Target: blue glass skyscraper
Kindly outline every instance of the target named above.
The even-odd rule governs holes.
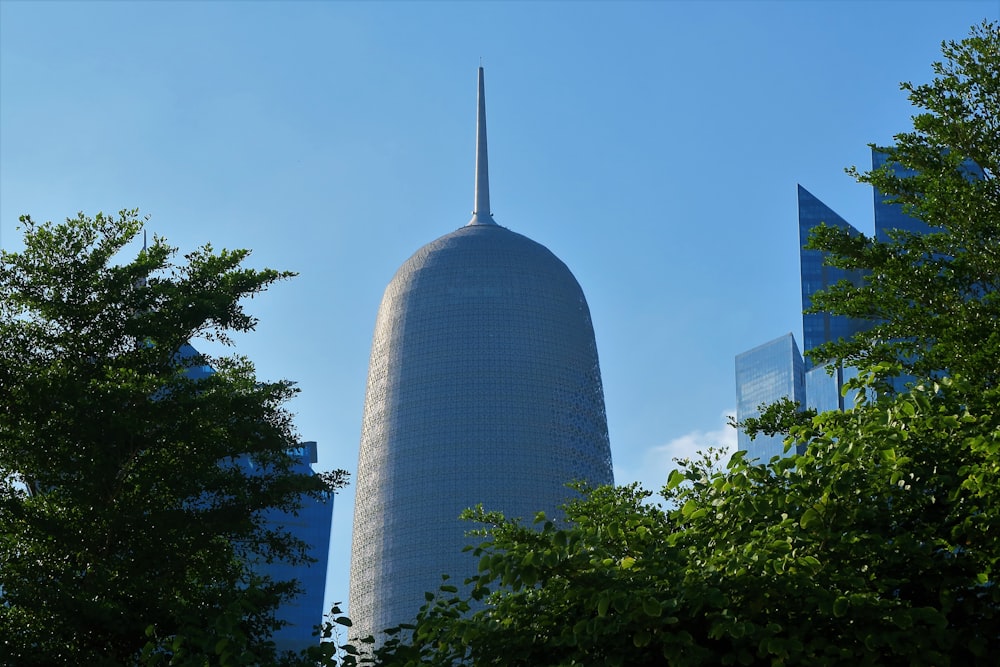
[[[801,295],[803,315],[803,352],[807,352],[827,341],[850,338],[865,326],[864,322],[827,312],[806,313],[812,306],[813,294],[845,279],[856,285],[861,285],[862,273],[829,266],[825,263],[825,252],[806,248],[811,229],[821,224],[845,229],[852,235],[858,235],[858,231],[838,214],[799,184],[798,189],[798,217],[801,279]],[[812,362],[807,358],[805,362],[807,369],[812,367]]]
[[[907,215],[901,205],[888,202],[889,197],[877,189],[873,189],[875,208],[875,227],[876,239],[881,242],[888,242],[890,238],[890,232],[895,229],[918,234],[923,234],[930,230],[929,226],[922,221]],[[886,164],[887,154],[876,151],[872,152],[873,169],[880,169]],[[893,165],[894,173],[902,178],[914,174],[902,169],[897,165]]]
[[[758,416],[757,406],[763,403],[772,403],[786,397],[818,411],[843,409],[852,397],[843,395],[844,382],[854,373],[854,369],[832,367],[800,355],[792,334],[787,335],[736,356],[737,420]],[[824,252],[805,248],[811,229],[821,224],[845,229],[851,235],[861,234],[858,230],[806,189],[798,185],[798,225],[799,231],[802,311],[811,309],[813,294],[844,280],[859,286],[864,279],[864,273],[826,266]],[[803,313],[803,354],[829,341],[850,338],[871,324],[867,321],[826,313]],[[923,234],[929,228],[923,222],[906,215],[901,206],[889,203],[886,196],[874,190],[875,238],[884,242],[890,240],[890,230],[897,229]],[[754,458],[765,460],[784,451],[779,438],[759,435],[752,441],[740,430],[737,444]],[[797,367],[804,368],[804,380],[799,384],[789,384],[776,379],[793,376]],[[872,156],[873,170],[885,165],[886,155],[873,150]],[[773,378],[772,382],[762,382],[759,378]],[[897,171],[900,176],[907,176],[905,171]],[[904,377],[896,383],[902,387]]]
[[[280,606],[276,613],[276,618],[286,624],[271,636],[278,650],[298,652],[319,642],[319,637],[313,631],[322,623],[325,612],[325,592],[334,500],[334,495],[329,495],[323,499],[305,498],[301,509],[297,513],[271,511],[264,519],[273,526],[280,526],[308,545],[306,553],[311,562],[294,564],[281,561],[257,564],[257,571],[275,581],[297,580],[301,593]],[[309,475],[315,474],[312,467],[318,461],[317,442],[302,442],[295,454],[297,458],[295,473]]]
[[[785,335],[736,356],[737,414],[739,419],[760,415],[758,408],[762,403],[772,403],[784,397],[805,404],[805,371],[802,357],[792,333]],[[741,428],[738,432],[738,448],[748,452],[750,457],[765,462],[784,453],[783,438],[779,436],[758,435],[751,441]]]
[[[295,513],[272,510],[262,517],[270,527],[284,530],[307,545],[306,554],[311,562],[291,563],[284,561],[252,562],[255,572],[276,582],[297,580],[301,593],[276,609],[276,618],[286,624],[271,636],[279,652],[290,651],[297,652],[320,642],[313,630],[322,623],[325,612],[325,591],[334,499],[332,495],[322,498],[303,498],[300,510]],[[297,458],[294,473],[314,476],[313,464],[318,463],[317,442],[302,442],[292,454]],[[178,353],[178,357],[187,361],[184,372],[190,378],[196,380],[204,378],[215,372],[210,365],[190,365],[190,360],[199,356],[198,350],[186,343]],[[255,464],[251,459],[243,459],[238,464],[253,470]]]

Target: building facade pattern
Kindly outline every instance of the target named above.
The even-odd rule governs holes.
[[[908,216],[901,205],[889,203],[889,197],[877,189],[873,189],[874,203],[874,214],[876,239],[881,242],[890,242],[892,230],[896,230],[916,234],[923,234],[930,231],[930,227],[921,220]],[[872,156],[873,170],[884,168],[888,156],[884,153],[873,151]],[[915,175],[915,172],[893,165],[893,172],[896,176],[905,177]]]
[[[739,419],[759,416],[758,406],[786,397],[794,401],[805,402],[805,371],[802,356],[792,334],[790,333],[736,356],[737,412]],[[769,436],[759,433],[752,441],[741,428],[738,432],[738,449],[747,451],[750,458],[765,462],[776,456],[782,456],[784,452],[783,437],[779,435]]]
[[[362,637],[412,619],[425,599],[424,593],[436,591],[445,573],[458,583],[475,572],[477,562],[461,548],[477,541],[464,533],[473,527],[457,518],[464,509],[478,505],[529,521],[541,510],[551,515],[573,494],[566,484],[577,479],[593,485],[613,483],[603,392],[591,317],[583,292],[567,267],[542,245],[491,222],[474,222],[421,248],[401,267],[388,286],[379,309],[372,346],[357,478],[350,592],[352,636]]]
[[[810,231],[820,224],[846,229],[852,236],[860,235],[859,231],[829,207],[799,184],[798,189],[798,209],[803,335],[803,352],[807,352],[828,341],[851,338],[867,324],[863,321],[826,312],[812,313],[805,312],[812,307],[812,295],[844,280],[860,286],[864,275],[858,271],[851,271],[826,265],[826,252],[806,248]],[[807,356],[805,363],[807,369],[812,368],[812,362]]]

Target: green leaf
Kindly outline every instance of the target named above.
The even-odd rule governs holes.
[[[800,520],[800,526],[804,529],[808,529],[812,525],[822,523],[822,518],[819,512],[814,508],[810,506],[803,514]]]
[[[834,601],[833,608],[833,613],[835,617],[842,617],[846,615],[849,607],[849,598],[841,596]]]
[[[689,518],[698,508],[698,503],[694,499],[690,499],[684,504],[681,509],[681,513],[684,518]]]
[[[807,555],[809,556],[804,556],[799,559],[799,563],[811,570],[817,570],[821,568],[821,562],[815,556]]]
[[[610,598],[606,593],[599,599],[597,609],[599,617],[606,617],[610,604]]]
[[[658,617],[662,615],[662,607],[659,602],[650,598],[648,598],[643,601],[643,611],[647,616]]]

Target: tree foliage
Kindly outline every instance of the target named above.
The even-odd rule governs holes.
[[[386,665],[703,665],[707,664],[860,665],[989,665],[1000,650],[1000,592],[996,585],[997,556],[1000,552],[1000,413],[968,409],[971,388],[946,380],[897,397],[883,397],[850,411],[823,413],[809,425],[792,427],[793,443],[807,445],[806,454],[757,465],[738,453],[720,470],[708,459],[691,462],[672,474],[664,493],[669,510],[647,503],[648,493],[636,487],[600,488],[565,508],[568,525],[540,518],[533,528],[478,510],[469,516],[488,525],[487,538],[473,553],[480,558],[472,598],[485,598],[489,604],[469,616],[476,603],[451,593],[437,598],[421,611],[410,638],[377,651],[374,663]],[[1000,393],[992,389],[977,406],[1000,404]]]
[[[793,403],[780,404],[753,425],[760,430],[786,431],[792,456],[754,463],[739,451],[721,469],[713,456],[681,463],[662,491],[665,505],[649,504],[649,493],[635,486],[592,490],[565,508],[565,520],[539,519],[530,527],[480,509],[468,514],[482,525],[478,574],[469,580],[469,596],[448,585],[420,611],[415,621],[371,653],[370,663],[387,666],[412,665],[993,665],[1000,654],[1000,384],[1000,315],[997,311],[1000,282],[1000,198],[996,180],[1000,147],[1000,29],[983,23],[964,42],[947,42],[932,84],[903,86],[919,109],[912,132],[897,136],[897,146],[883,149],[896,166],[860,175],[932,226],[927,236],[899,233],[888,242],[852,237],[826,227],[815,233],[812,246],[828,251],[837,265],[869,273],[862,286],[841,285],[815,300],[818,309],[875,320],[875,326],[855,339],[822,347],[818,356],[857,366],[860,376],[847,384],[858,398],[850,411],[798,414]],[[870,391],[905,368],[915,381],[906,393]]]
[[[244,268],[248,251],[215,251],[208,245],[176,261],[176,250],[157,237],[130,262],[115,264],[116,255],[141,232],[143,222],[133,210],[114,216],[77,217],[56,225],[21,217],[25,248],[0,257],[0,664],[262,664],[274,652],[268,641],[276,606],[297,591],[294,582],[273,582],[256,574],[250,560],[305,560],[305,545],[284,530],[262,520],[265,509],[294,511],[305,497],[326,495],[344,483],[342,471],[321,478],[296,472],[293,452],[298,440],[285,402],[296,392],[289,382],[259,382],[249,361],[236,356],[208,359],[187,344],[198,337],[229,342],[228,333],[251,331],[257,322],[241,303],[292,273]],[[198,372],[210,363],[214,373]]]
[[[784,397],[772,403],[762,403],[757,406],[758,416],[754,417],[749,417],[739,421],[731,416],[728,421],[729,427],[742,429],[752,441],[757,435],[762,434],[769,436],[781,435],[786,436],[794,425],[810,423],[817,413],[815,409],[802,407],[800,402]]]
[[[896,135],[894,145],[875,147],[888,157],[882,168],[863,174],[848,170],[862,182],[871,184],[929,227],[929,233],[895,232],[887,242],[829,227],[816,228],[810,241],[810,248],[828,251],[833,265],[865,271],[868,277],[858,286],[844,282],[813,298],[813,312],[832,312],[869,320],[875,325],[847,341],[832,341],[809,352],[815,360],[842,359],[846,365],[893,369],[887,362],[898,362],[907,373],[918,378],[943,370],[989,388],[1000,384],[1000,203],[1000,25],[983,22],[963,41],[942,43],[943,61],[933,64],[934,78],[929,84],[901,84],[918,111],[913,117],[913,130]]]

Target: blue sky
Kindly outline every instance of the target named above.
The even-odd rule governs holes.
[[[842,173],[847,165],[870,165],[869,142],[884,143],[908,127],[912,108],[897,86],[901,80],[927,81],[944,39],[962,39],[975,22],[1000,19],[1000,1],[743,2],[364,3],[342,2],[0,2],[0,245],[19,248],[18,214],[44,219],[138,207],[151,217],[147,228],[186,251],[203,244],[254,249],[250,264],[299,271],[298,278],[277,286],[249,306],[261,318],[257,332],[236,341],[266,379],[295,379],[303,393],[292,405],[302,437],[319,441],[321,467],[355,470],[370,341],[381,293],[400,264],[418,247],[468,222],[473,203],[476,67],[486,66],[492,207],[497,222],[544,244],[571,267],[589,299],[601,360],[617,482],[663,483],[673,457],[736,440],[723,423],[735,404],[734,355],[790,331],[801,341],[795,185],[800,183],[863,231],[872,226],[872,193]],[[336,499],[328,598],[346,600],[353,490]]]

